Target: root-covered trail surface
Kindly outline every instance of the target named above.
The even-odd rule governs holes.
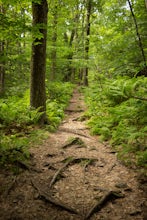
[[[80,120],[85,109],[83,98],[79,91],[75,90],[69,105],[66,111],[66,117],[55,133],[49,135],[48,139],[40,145],[31,148],[31,165],[27,167],[24,164],[24,170],[17,176],[7,171],[1,171],[0,178],[1,193],[0,208],[0,219],[5,220],[80,220],[88,219],[95,220],[143,220],[147,219],[145,207],[146,200],[145,195],[145,189],[141,188],[137,178],[137,174],[132,170],[126,167],[117,159],[116,154],[109,145],[103,144],[99,141],[98,137],[91,136],[85,124],[85,120]]]

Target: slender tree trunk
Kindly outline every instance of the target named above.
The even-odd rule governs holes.
[[[91,26],[90,22],[90,18],[91,14],[92,4],[91,0],[88,0],[87,5],[87,16],[86,21],[87,19],[86,24],[86,35],[85,50],[85,59],[87,62],[86,66],[87,64],[88,66],[89,54],[89,45],[90,39],[89,41],[90,35],[90,24]],[[87,65],[84,71],[84,83],[83,81],[84,86],[88,86],[88,67]]]
[[[55,78],[56,74],[56,63],[57,55],[56,51],[57,37],[57,18],[58,8],[57,3],[55,0],[55,5],[53,9],[53,30],[52,41],[52,45],[53,49],[52,47],[51,57],[52,61],[51,66],[51,72],[50,79],[52,82]]]
[[[86,18],[85,13],[85,4],[86,6],[85,0],[83,0],[83,7],[82,5],[80,13],[82,18],[81,21],[81,34],[79,38],[79,44],[82,49],[82,55],[83,53],[82,58],[84,61],[85,59],[85,33],[86,35],[85,30],[85,22]],[[78,74],[80,83],[82,85],[84,81],[83,79],[84,77],[84,69],[85,71],[84,65],[82,65],[79,70],[79,76]]]
[[[31,69],[31,73],[30,102],[31,107],[36,108],[40,108],[40,111],[44,113],[39,121],[41,124],[45,122],[45,118],[46,114],[45,115],[46,107],[46,99],[45,82],[46,62],[46,46],[47,26],[47,18],[48,8],[47,1],[45,0],[41,0],[41,2],[39,3],[32,2],[33,23],[33,27],[35,28],[39,27],[39,30],[42,35],[41,39],[34,36],[34,40],[32,44],[32,50]]]
[[[0,94],[1,96],[4,92],[5,77],[5,63],[4,56],[5,52],[4,54],[5,49],[4,48],[5,42],[3,41],[1,42],[0,43],[0,54],[3,60],[2,61],[0,65]]]
[[[147,10],[147,0],[145,0],[145,5]]]
[[[4,58],[5,54],[5,42],[3,39],[0,43],[0,55],[2,60],[0,64],[0,95],[3,95],[4,91],[5,79],[5,56]],[[5,11],[3,6],[1,4],[0,8],[0,12],[3,14],[5,14]]]
[[[147,68],[146,63],[146,59],[144,51],[142,42],[138,27],[137,21],[135,15],[133,11],[132,5],[130,0],[127,0],[129,5],[132,16],[134,21],[136,32],[136,33],[138,40],[139,47],[141,52],[145,67],[146,68]]]
[[[72,48],[73,42],[77,32],[77,28],[80,15],[79,12],[79,6],[77,2],[76,8],[76,12],[75,16],[73,20],[74,26],[71,32],[70,38],[69,40],[69,46],[71,53],[70,51],[67,57],[68,62],[67,71],[67,72],[64,78],[65,81],[69,81],[72,80],[73,82],[73,75],[72,75],[74,71],[72,66],[73,52]],[[65,32],[64,36],[65,42],[67,42],[68,44],[68,36]]]

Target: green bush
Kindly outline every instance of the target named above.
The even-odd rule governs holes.
[[[109,140],[112,145],[117,149],[123,151],[126,157],[130,157],[128,151],[136,155],[136,164],[142,164],[143,166],[146,157],[143,156],[147,148],[147,138],[146,131],[147,129],[145,125],[147,124],[147,99],[146,95],[147,87],[147,79],[144,77],[133,78],[125,77],[120,77],[116,79],[106,79],[101,81],[101,85],[97,82],[93,82],[89,89],[88,87],[85,92],[85,99],[87,103],[88,109],[87,115],[89,115],[88,125],[90,126],[92,133],[100,135],[103,141]],[[121,145],[121,148],[117,147]]]
[[[0,165],[8,164],[9,163],[14,164],[18,160],[23,161],[29,159],[29,151],[28,146],[33,142],[35,142],[46,137],[46,132],[43,128],[41,129],[38,128],[37,123],[42,113],[37,109],[30,109],[29,104],[29,90],[27,90],[23,96],[16,95],[11,96],[7,96],[0,99],[0,126],[1,130],[0,139],[1,139],[0,146]],[[55,82],[48,84],[46,90],[47,94],[46,109],[46,113],[49,121],[49,125],[44,128],[50,131],[54,131],[62,120],[64,116],[64,110],[68,103],[72,93],[73,89],[73,85],[69,83],[63,83]]]
[[[70,82],[65,83],[59,82],[51,82],[47,84],[47,100],[46,105],[47,103],[47,109],[46,111],[49,122],[50,123],[49,128],[54,131],[60,123],[64,116],[64,111],[71,97],[73,89],[73,84],[69,83]]]

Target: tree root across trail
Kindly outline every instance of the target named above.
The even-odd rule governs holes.
[[[146,220],[146,215],[145,204],[146,203],[145,192],[141,189],[137,179],[137,174],[132,170],[125,167],[117,160],[115,152],[106,144],[101,144],[97,137],[91,136],[87,128],[84,120],[79,120],[84,118],[83,113],[85,109],[81,94],[76,90],[66,112],[66,116],[56,133],[50,135],[48,139],[42,144],[31,148],[31,157],[30,166],[18,160],[18,166],[22,167],[22,172],[17,176],[5,170],[1,172],[0,177],[1,194],[0,215],[0,220],[35,220],[85,220],[89,219],[94,220]]]

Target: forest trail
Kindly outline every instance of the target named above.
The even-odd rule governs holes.
[[[86,128],[85,121],[81,120],[85,107],[82,95],[75,89],[69,105],[66,111],[66,117],[55,133],[51,134],[48,139],[44,141],[41,145],[31,148],[31,165],[20,174],[16,176],[9,172],[5,173],[1,172],[0,177],[1,193],[0,216],[0,220],[84,220],[88,219],[95,220],[143,220],[147,219],[146,213],[143,209],[145,202],[145,196],[143,191],[139,186],[137,179],[137,174],[132,170],[127,168],[117,160],[115,152],[107,145],[102,144],[97,137],[91,136],[88,129]]]

